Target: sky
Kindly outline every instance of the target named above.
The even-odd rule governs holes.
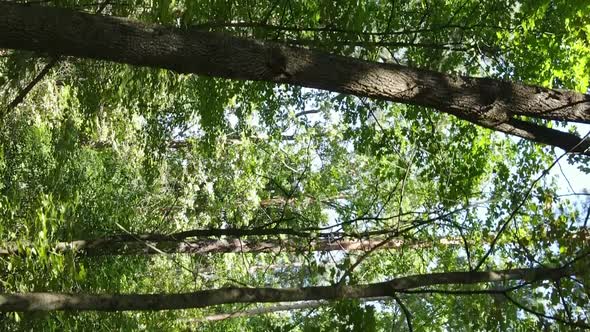
[[[577,165],[572,165],[567,161],[567,157],[565,157],[560,160],[558,165],[551,169],[549,176],[556,177],[559,188],[558,192],[560,195],[578,193],[590,193],[590,174],[580,171]],[[576,124],[577,130],[580,135],[583,136],[590,132],[590,124]],[[571,196],[572,201],[576,200],[586,205],[590,202],[590,196]],[[564,128],[560,128],[559,129],[564,130]],[[590,165],[586,165],[585,166],[590,167]]]

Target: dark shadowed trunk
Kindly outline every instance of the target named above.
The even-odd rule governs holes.
[[[101,311],[148,310],[158,310],[198,308],[230,303],[283,302],[329,300],[372,298],[390,296],[398,292],[435,285],[470,284],[493,282],[497,283],[512,280],[531,282],[545,280],[555,280],[572,275],[573,271],[567,268],[528,268],[481,272],[452,272],[427,274],[403,277],[380,283],[351,286],[345,285],[278,289],[274,288],[227,288],[208,290],[179,294],[74,295],[70,294],[46,293],[0,294],[0,312],[15,311],[49,311],[54,310]]]
[[[390,64],[384,64],[324,53],[298,47],[292,47],[196,30],[183,30],[118,18],[87,14],[64,9],[0,3],[0,47],[29,50],[56,55],[65,55],[106,60],[142,66],[165,68],[179,72],[234,79],[285,83],[427,107],[451,114],[481,126],[574,152],[589,154],[589,142],[582,142],[578,136],[521,120],[517,116],[590,123],[590,96],[570,91],[561,91],[490,79],[456,76]]]

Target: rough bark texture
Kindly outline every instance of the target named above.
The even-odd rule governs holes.
[[[56,55],[66,55],[114,61],[135,65],[165,68],[179,72],[234,79],[284,83],[428,107],[452,114],[479,125],[574,152],[590,154],[587,150],[590,143],[581,141],[577,136],[515,119],[519,115],[548,119],[590,123],[590,96],[570,91],[560,91],[489,79],[455,76],[396,65],[371,62],[304,49],[234,37],[228,35],[192,30],[183,30],[156,25],[145,24],[127,19],[88,14],[62,9],[0,3],[0,47],[31,50]]]
[[[454,272],[429,274],[410,276],[393,279],[386,282],[353,286],[328,286],[278,289],[272,288],[226,288],[179,294],[138,294],[116,295],[80,295],[49,293],[6,294],[0,295],[0,312],[15,311],[88,310],[101,311],[148,310],[158,310],[198,308],[230,303],[281,302],[373,298],[391,296],[396,292],[434,285],[469,284],[515,280],[526,281],[555,280],[571,275],[573,271],[563,268],[552,269],[546,268],[531,268],[529,269],[517,269],[483,272]]]

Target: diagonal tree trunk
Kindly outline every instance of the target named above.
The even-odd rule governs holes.
[[[179,72],[234,79],[285,83],[427,107],[451,114],[481,126],[570,151],[589,155],[590,142],[581,140],[578,136],[522,120],[517,116],[590,123],[590,96],[570,91],[562,91],[484,78],[461,77],[396,65],[371,62],[299,48],[195,30],[183,30],[124,19],[76,12],[72,10],[5,3],[0,3],[0,47],[29,50],[59,55],[65,55],[113,61],[135,65],[170,69]]]
[[[225,288],[177,294],[139,294],[79,295],[56,293],[40,293],[0,294],[0,312],[21,311],[51,311],[55,310],[96,311],[156,310],[200,308],[229,303],[263,303],[351,299],[374,298],[394,295],[395,293],[422,287],[437,285],[462,285],[491,282],[515,281],[532,282],[544,280],[554,280],[573,275],[573,270],[569,268],[525,268],[482,272],[451,272],[416,275],[397,278],[385,282],[351,286],[347,285],[294,288]]]

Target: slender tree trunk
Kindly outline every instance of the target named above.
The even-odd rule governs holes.
[[[298,310],[311,309],[329,305],[330,301],[311,301],[295,303],[284,303],[271,306],[260,307],[231,313],[225,313],[206,316],[201,318],[189,319],[180,319],[177,321],[188,323],[196,323],[216,321],[229,319],[243,317],[248,317],[267,314],[284,311]],[[383,301],[391,299],[391,297],[375,297],[377,298],[362,299],[360,300],[366,302],[371,301]]]
[[[289,198],[282,196],[277,196],[262,200],[259,205],[264,208],[269,207],[283,207],[286,205],[294,205],[297,203],[305,205],[309,205],[313,203],[319,202],[327,204],[340,199],[350,199],[351,195],[345,194],[341,194],[333,196],[319,199],[310,195],[306,195],[305,197],[293,197]]]
[[[4,294],[0,295],[0,312],[19,311],[50,311],[54,310],[99,311],[148,310],[159,310],[199,308],[231,303],[261,303],[330,300],[372,298],[388,296],[411,289],[436,285],[460,285],[514,280],[531,282],[545,280],[556,280],[574,274],[571,268],[526,268],[483,272],[452,272],[417,275],[398,278],[386,282],[352,286],[344,285],[278,289],[274,288],[225,288],[177,294],[139,294],[79,295],[56,293],[38,293]]]
[[[393,238],[381,245],[385,239],[384,235],[390,236],[395,233],[389,230],[380,230],[357,234],[349,234],[337,232],[313,234],[309,232],[288,229],[275,228],[271,229],[201,229],[191,230],[169,234],[125,234],[94,239],[54,243],[51,250],[57,253],[63,253],[72,251],[89,256],[120,255],[146,255],[164,253],[206,254],[247,252],[251,253],[313,251],[359,251],[380,250],[395,249],[404,247],[416,249],[437,246],[454,246],[465,245],[463,239],[451,237],[428,241],[419,241],[400,238]],[[27,251],[27,247],[34,248],[34,243],[17,243],[10,242],[0,244],[0,257],[6,257],[14,255],[24,255]],[[278,236],[287,235],[298,238],[281,240],[273,239],[257,240],[250,237],[263,236]],[[588,232],[582,230],[568,235],[569,238],[585,241],[588,237]],[[209,237],[227,237],[222,239],[213,239]],[[490,238],[483,241],[493,238],[495,234],[490,234]]]
[[[238,238],[220,239],[173,239],[165,235],[151,235],[151,237],[146,236],[130,237],[125,236],[88,240],[81,240],[56,243],[52,248],[52,252],[61,253],[72,251],[89,256],[120,255],[146,255],[166,253],[173,254],[196,254],[237,253],[270,253],[308,251],[358,251],[395,249],[403,247],[418,248],[431,247],[436,244],[450,246],[463,244],[461,239],[444,238],[436,242],[430,241],[411,241],[400,239],[393,239],[382,245],[384,238],[376,238],[357,240],[344,239],[338,240],[325,239],[313,240],[277,240],[273,239],[263,240],[243,240]],[[26,253],[26,247],[21,244],[9,243],[0,247],[0,256],[20,255]]]
[[[217,321],[235,318],[246,317],[268,314],[282,311],[286,311],[317,308],[329,304],[327,301],[308,301],[308,302],[281,304],[270,306],[256,308],[237,312],[221,314],[217,314],[194,319],[184,319],[179,321],[185,323],[197,323]]]
[[[177,149],[177,150],[190,148],[194,146],[196,142],[191,140],[186,140],[172,140],[167,143],[167,147],[170,149]],[[106,141],[95,141],[97,142],[92,142],[87,145],[88,146],[95,149],[104,149],[113,147],[113,143]],[[234,144],[243,144],[243,139],[238,135],[231,135],[227,137],[227,142]],[[266,140],[267,138],[263,136],[254,136],[248,137],[249,141],[258,142]],[[282,135],[280,140],[287,141],[291,141],[295,140],[295,136],[291,135]]]
[[[81,13],[65,9],[5,3],[0,3],[0,47],[31,50],[56,55],[65,55],[106,60],[142,66],[165,68],[179,72],[234,79],[284,83],[433,108],[482,126],[541,143],[555,146],[569,151],[588,154],[589,141],[582,142],[578,136],[521,120],[518,116],[590,123],[590,96],[570,91],[561,91],[490,79],[456,76],[390,64],[375,63],[301,48],[263,42],[196,30],[183,30],[118,18]]]

